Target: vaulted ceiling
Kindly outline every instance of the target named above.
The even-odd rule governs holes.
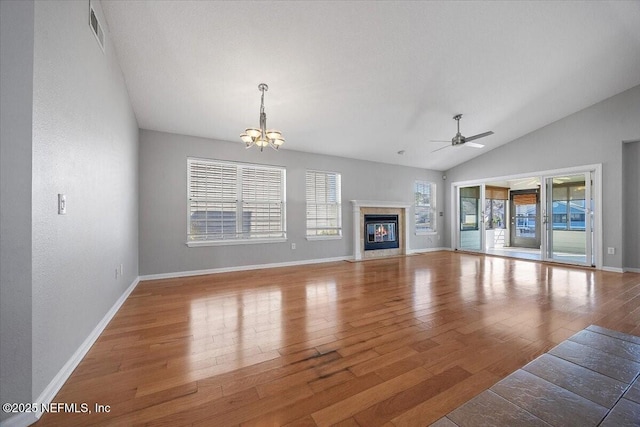
[[[239,135],[246,127],[257,127],[260,101],[259,82],[270,85],[264,99],[268,126],[281,130],[287,140],[282,149],[304,151],[440,170],[450,168],[620,92],[640,84],[640,1],[491,1],[455,1],[402,2],[384,1],[211,2],[203,1],[102,1],[102,6],[140,128],[239,142]],[[452,115],[462,112],[461,132],[468,136],[491,130],[496,134],[476,141],[487,145],[483,148],[451,147],[433,153],[448,143],[433,143],[429,140],[450,140],[456,132]]]

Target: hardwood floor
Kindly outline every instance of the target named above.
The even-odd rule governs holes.
[[[341,262],[141,282],[57,395],[54,402],[110,405],[109,413],[47,413],[36,426],[133,425],[200,426],[255,425],[417,426],[430,424],[591,323],[640,336],[640,274],[619,274],[518,260],[448,252],[434,253],[354,263]]]

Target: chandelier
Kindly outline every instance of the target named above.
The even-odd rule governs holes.
[[[269,130],[266,129],[266,114],[264,110],[264,92],[268,90],[268,84],[262,83],[257,87],[262,93],[261,97],[260,118],[260,128],[248,128],[239,136],[246,145],[246,149],[255,145],[259,147],[261,152],[267,145],[277,150],[285,141],[280,131],[271,129]]]

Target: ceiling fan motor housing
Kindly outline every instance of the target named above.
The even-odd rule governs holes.
[[[457,145],[461,145],[465,143],[465,137],[463,136],[459,133],[457,133],[452,139],[452,144],[453,146]]]

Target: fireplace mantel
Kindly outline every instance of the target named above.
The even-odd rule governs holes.
[[[403,238],[401,252],[405,254],[408,247],[409,237],[409,228],[408,224],[409,214],[409,209],[412,205],[406,202],[390,201],[351,200],[353,207],[354,250],[354,260],[363,260],[364,233],[361,221],[362,209],[367,207],[367,210],[378,208],[383,209],[398,209],[402,211],[404,219],[403,224],[403,230],[399,230],[402,234]],[[370,252],[378,252],[376,251],[367,251]]]
[[[362,207],[369,207],[392,208],[397,208],[408,209],[412,205],[404,202],[382,201],[360,200],[351,200],[352,205],[353,203],[354,210],[358,210]]]

